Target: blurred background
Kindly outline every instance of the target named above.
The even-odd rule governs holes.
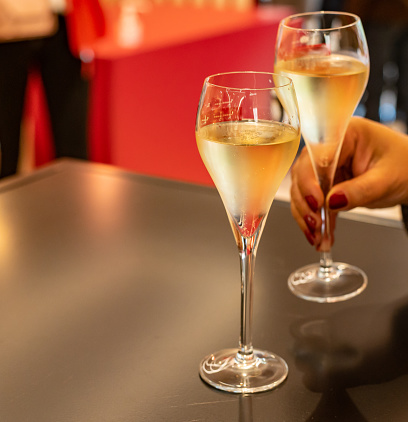
[[[362,19],[369,45],[371,66],[368,87],[355,113],[388,125],[399,131],[407,132],[408,100],[408,1],[401,0],[220,0],[46,0],[51,3],[54,13],[64,20],[69,52],[79,63],[79,76],[85,86],[74,100],[66,94],[60,94],[61,108],[55,111],[44,88],[44,77],[39,60],[33,60],[29,65],[21,127],[18,173],[25,173],[60,156],[76,156],[58,147],[52,115],[85,114],[87,155],[79,157],[120,167],[135,172],[196,183],[212,184],[196,152],[194,133],[195,114],[203,79],[209,74],[233,70],[250,70],[273,71],[274,46],[278,24],[282,18],[292,13],[317,10],[342,10],[358,14]],[[77,126],[74,120],[66,126],[64,143],[74,142],[78,135],[71,135],[70,127]],[[7,17],[3,12],[0,0],[0,27]],[[62,75],[57,85],[64,86],[68,76]],[[64,102],[72,102],[68,111],[64,112]],[[3,56],[3,64],[9,59]],[[3,40],[0,44],[11,44]]]

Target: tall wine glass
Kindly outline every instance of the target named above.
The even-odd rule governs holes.
[[[331,189],[345,132],[350,119],[356,108],[366,87],[369,71],[369,57],[367,44],[362,24],[358,16],[349,13],[333,12],[315,12],[293,15],[281,21],[278,33],[275,56],[275,72],[292,77],[298,100],[303,137],[313,164],[316,177],[325,196]],[[351,298],[363,291],[367,283],[366,274],[357,267],[343,263],[333,262],[331,254],[331,240],[329,214],[326,203],[321,211],[322,219],[322,242],[320,246],[320,263],[304,266],[289,276],[289,286],[293,293],[304,299],[320,302],[335,302]]]
[[[254,265],[259,240],[272,202],[280,184],[291,165],[297,152],[300,138],[300,127],[297,104],[292,82],[289,78],[269,73],[249,72],[233,72],[214,75],[205,79],[199,104],[196,122],[196,140],[201,157],[223,201],[238,248],[241,270],[241,326],[238,348],[225,349],[209,355],[200,364],[199,372],[203,380],[212,386],[225,391],[237,393],[250,393],[272,389],[285,380],[288,369],[284,360],[269,352],[254,349],[252,345],[252,314]]]

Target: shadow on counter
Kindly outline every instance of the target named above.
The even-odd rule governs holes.
[[[408,297],[386,305],[355,307],[336,312],[329,317],[304,319],[291,326],[291,332],[295,340],[293,350],[296,366],[303,374],[303,382],[310,391],[323,393],[318,405],[307,421],[324,422],[333,419],[351,422],[363,422],[367,420],[350,398],[346,390],[353,387],[372,384],[378,384],[393,380],[408,372]]]

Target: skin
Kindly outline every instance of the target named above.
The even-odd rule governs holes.
[[[408,136],[393,130],[379,123],[363,118],[353,117],[347,130],[340,155],[333,188],[329,191],[326,200],[330,210],[332,244],[334,240],[335,221],[338,212],[350,210],[356,207],[377,208],[384,208],[402,204],[408,205]],[[291,211],[293,216],[309,242],[320,251],[321,239],[321,222],[320,209],[324,203],[324,196],[315,177],[307,149],[305,147],[292,168],[291,205]]]

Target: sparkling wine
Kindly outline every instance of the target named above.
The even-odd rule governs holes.
[[[298,100],[302,130],[303,135],[308,144],[309,151],[313,154],[317,173],[318,172],[321,179],[321,173],[332,173],[336,164],[342,140],[349,121],[364,91],[368,77],[368,66],[353,57],[339,54],[325,55],[317,55],[311,54],[284,61],[278,61],[275,66],[275,71],[288,76],[293,80]]]
[[[198,148],[203,161],[217,188],[228,213],[234,233],[239,234],[247,238],[253,236],[256,231],[269,212],[270,207],[281,182],[292,164],[298,148],[300,135],[293,127],[280,123],[245,121],[231,122],[214,123],[200,128],[196,133]]]

